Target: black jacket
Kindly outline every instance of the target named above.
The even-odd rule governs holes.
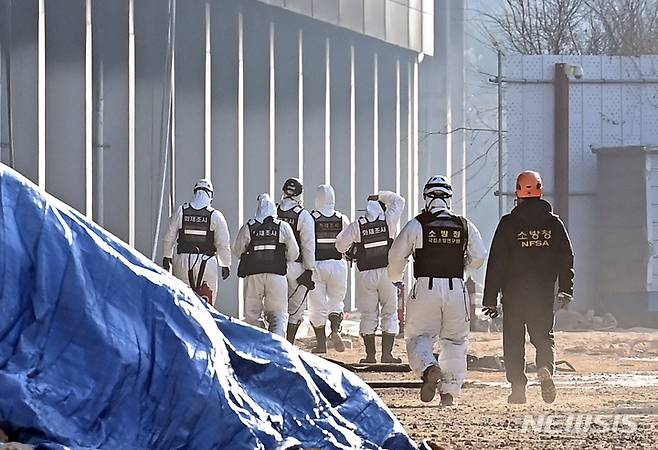
[[[503,293],[503,303],[519,301],[529,302],[540,301],[553,301],[555,283],[557,279],[559,291],[572,295],[574,274],[572,246],[564,225],[557,215],[553,214],[549,203],[541,199],[530,199],[522,202],[501,219],[493,239],[488,262],[483,301],[483,306],[496,306],[499,291]]]

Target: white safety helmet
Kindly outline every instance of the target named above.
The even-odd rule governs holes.
[[[205,179],[201,179],[195,183],[194,188],[194,190],[195,194],[197,190],[201,190],[206,191],[212,198],[214,190],[213,186],[210,180],[203,178]]]
[[[446,176],[436,175],[429,178],[424,187],[423,192],[423,197],[426,199],[434,199],[438,198],[445,199],[451,198],[453,194],[452,187]]]

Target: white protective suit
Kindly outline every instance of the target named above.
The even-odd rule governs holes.
[[[467,355],[470,320],[469,301],[463,279],[456,278],[452,280],[453,289],[450,289],[450,280],[434,278],[431,290],[428,276],[417,279],[410,293],[406,308],[405,337],[410,367],[417,376],[421,377],[426,368],[437,363],[433,353],[434,344],[439,339],[440,351],[438,363],[442,373],[440,394],[450,394],[455,398],[459,395],[467,370]],[[389,275],[394,282],[402,280],[408,257],[423,246],[423,235],[421,223],[415,218],[407,223],[395,240],[389,253]],[[465,264],[465,278],[471,272],[478,269],[486,260],[486,251],[479,230],[468,220],[468,240]],[[444,199],[434,199],[431,203],[430,212],[435,214],[449,210],[449,206]]]
[[[302,262],[297,262],[293,260],[288,263],[287,279],[288,285],[288,303],[289,323],[294,325],[301,324],[303,317],[303,313],[305,308],[304,302],[307,297],[307,291],[305,287],[298,284],[296,280],[305,270],[310,270],[314,271],[316,266],[315,259],[315,226],[314,221],[310,213],[304,208],[299,215],[297,227],[300,238],[298,245],[302,258]],[[294,197],[282,197],[279,207],[282,211],[287,211],[301,204],[301,195]]]
[[[356,305],[361,314],[360,329],[360,335],[370,335],[375,333],[381,322],[381,329],[383,333],[395,334],[399,333],[399,324],[397,314],[397,290],[391,281],[386,267],[363,271],[357,270],[355,278],[356,286]],[[405,199],[392,191],[380,191],[378,195],[379,199],[386,207],[386,211],[383,211],[378,201],[370,200],[367,204],[365,216],[352,223],[337,236],[336,249],[342,253],[346,253],[353,244],[361,242],[359,220],[364,220],[369,222],[385,219],[388,225],[390,238],[394,239],[398,231],[399,221],[405,206]]]
[[[287,285],[286,276],[270,273],[262,273],[245,276],[244,284],[245,322],[255,326],[262,326],[264,317],[268,324],[268,328],[272,333],[285,337],[286,327],[288,320]],[[257,222],[262,223],[268,217],[276,217],[276,206],[268,194],[261,194],[258,199],[258,205],[254,219],[250,219],[239,231],[233,249],[233,255],[239,258],[246,251],[251,239],[250,226]],[[276,220],[280,223],[279,242],[286,246],[285,255],[288,264],[299,257],[299,249],[291,227],[285,222]]]
[[[210,206],[211,198],[205,190],[196,190],[193,199],[189,204],[193,208],[199,210],[205,208],[212,211],[210,229],[214,234],[214,243],[217,252],[215,256],[208,259],[203,276],[203,281],[207,282],[213,292],[212,304],[216,304],[221,267],[231,267],[231,257],[230,238],[227,223],[222,213]],[[182,253],[176,253],[176,245],[179,231],[182,227],[183,209],[188,206],[187,202],[179,207],[176,213],[170,217],[168,227],[162,239],[163,257],[173,259],[172,271],[175,276],[189,285],[188,271],[190,265],[194,265],[194,278],[198,276],[201,260],[209,257],[194,254]]]
[[[347,291],[347,279],[348,273],[347,264],[344,259],[316,261],[316,268],[313,279],[316,288],[309,294],[309,318],[313,327],[325,326],[329,313],[343,313],[345,296]],[[333,187],[329,185],[320,185],[316,191],[315,210],[325,217],[332,217],[335,212],[335,195]],[[342,229],[346,229],[349,224],[348,218],[339,213],[342,218]]]

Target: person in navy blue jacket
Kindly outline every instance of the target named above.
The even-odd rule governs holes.
[[[559,309],[566,307],[573,298],[574,258],[571,243],[563,222],[552,211],[551,205],[542,198],[543,186],[539,172],[525,171],[518,176],[516,189],[517,205],[510,213],[501,218],[493,239],[488,261],[483,301],[483,312],[490,317],[498,317],[498,294],[502,294],[501,301],[503,308],[503,341],[506,376],[513,390],[508,398],[508,403],[525,403],[527,378],[525,374],[525,332],[527,328],[531,343],[536,347],[536,364],[544,402],[553,403],[557,394],[552,378],[555,365],[555,344],[553,332],[556,283]]]

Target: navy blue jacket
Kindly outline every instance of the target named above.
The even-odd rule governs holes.
[[[557,280],[559,291],[572,295],[574,274],[573,266],[574,258],[571,243],[564,225],[558,216],[552,213],[551,205],[543,199],[528,199],[518,204],[512,211],[501,219],[493,239],[488,262],[483,301],[483,306],[496,306],[498,293],[502,291],[502,302],[553,302],[555,285]]]

